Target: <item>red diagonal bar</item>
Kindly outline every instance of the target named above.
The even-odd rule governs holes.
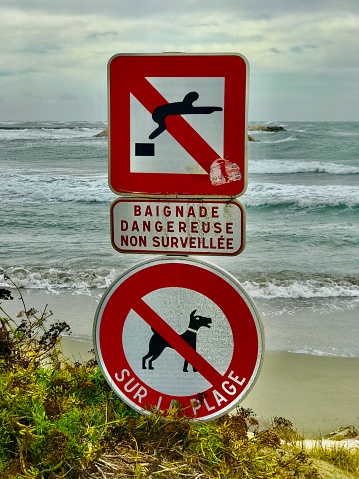
[[[167,130],[173,137],[195,160],[208,174],[209,174],[211,165],[216,159],[220,158],[220,156],[181,115],[170,115],[166,119]],[[131,92],[142,105],[152,114],[155,108],[169,103],[151,84],[146,78],[138,78],[131,86]]]
[[[151,308],[142,299],[136,302],[136,306],[131,308],[155,330],[161,335],[163,339],[169,343],[174,350],[175,350],[193,366],[208,382],[214,386],[222,384],[223,378],[219,372],[214,368],[199,354],[177,333]]]

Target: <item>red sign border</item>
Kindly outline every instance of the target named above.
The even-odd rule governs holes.
[[[113,201],[110,208],[111,243],[114,249],[119,252],[125,254],[149,254],[184,255],[209,256],[236,256],[243,252],[245,248],[245,223],[246,219],[244,206],[238,200],[212,200],[208,199],[204,200],[196,199],[192,199],[191,201],[183,199],[174,199],[152,198],[148,199],[135,197],[121,197]],[[117,204],[122,202],[161,203],[181,203],[185,204],[192,203],[201,203],[205,205],[209,204],[232,204],[237,206],[241,212],[240,244],[240,246],[237,251],[230,253],[225,252],[221,253],[198,252],[198,251],[186,249],[182,250],[156,250],[152,249],[142,250],[135,249],[127,250],[122,249],[115,244],[114,233],[115,233],[114,220],[114,209]]]
[[[131,407],[142,414],[150,414],[149,405],[140,406],[126,396],[123,392],[115,383],[115,374],[110,374],[103,358],[103,353],[120,367],[129,368],[136,381],[143,382],[132,370],[128,363],[123,350],[119,352],[119,346],[116,341],[116,348],[112,343],[115,339],[122,336],[123,325],[132,306],[123,303],[129,302],[133,305],[132,298],[128,293],[121,296],[121,302],[115,304],[117,322],[113,315],[109,318],[107,311],[107,318],[102,319],[109,302],[114,302],[117,289],[129,280],[131,287],[138,286],[133,279],[136,273],[146,271],[149,267],[165,265],[167,268],[177,264],[199,267],[206,274],[210,273],[225,282],[225,289],[232,289],[238,293],[238,299],[246,305],[247,310],[242,315],[240,328],[238,324],[237,312],[230,311],[233,323],[228,319],[229,313],[225,313],[233,331],[234,339],[234,351],[231,363],[227,370],[226,374],[240,358],[235,358],[236,341],[246,342],[252,333],[247,329],[243,327],[243,315],[249,315],[252,322],[249,326],[256,331],[257,341],[257,351],[254,356],[251,351],[252,358],[245,356],[241,358],[242,362],[255,362],[251,375],[239,395],[222,409],[208,415],[199,417],[192,417],[196,421],[208,421],[219,417],[227,413],[245,398],[257,380],[262,364],[264,349],[264,339],[263,328],[260,317],[252,300],[236,279],[222,268],[201,260],[163,257],[164,258],[145,261],[131,268],[118,277],[103,296],[97,309],[93,328],[94,346],[96,357],[100,368],[109,385],[120,398]],[[143,281],[140,283],[144,293],[142,297],[149,292],[162,287],[174,286],[166,284],[166,276],[161,275],[163,285],[153,289],[153,278],[150,285]],[[100,332],[102,321],[107,321],[107,327],[111,329],[110,333],[100,341]],[[209,287],[214,295],[219,295],[218,288],[213,288],[212,282]],[[116,335],[112,328],[115,324],[121,334]],[[106,354],[101,341],[105,344],[110,340],[111,346],[107,345]],[[151,389],[152,396],[154,392],[158,396],[158,391]],[[107,363],[113,370],[113,365],[108,363],[108,358]],[[126,311],[123,318],[120,313]],[[194,278],[195,274],[188,276]],[[222,310],[224,309],[215,301]],[[117,319],[121,315],[121,321]],[[228,378],[224,374],[223,379]]]
[[[247,146],[248,62],[244,56],[237,53],[215,54],[117,54],[110,59],[108,64],[109,156],[109,186],[115,194],[124,194],[154,196],[166,196],[235,198],[243,194],[247,186]],[[155,173],[130,173],[130,99],[131,85],[136,85],[140,79],[147,77],[225,77],[224,157],[240,165],[242,176],[241,180],[215,186],[211,184],[207,175]]]

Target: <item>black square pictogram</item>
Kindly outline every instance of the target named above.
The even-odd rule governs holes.
[[[154,143],[135,143],[135,156],[155,156],[155,147]]]

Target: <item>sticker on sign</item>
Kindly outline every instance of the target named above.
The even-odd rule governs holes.
[[[245,244],[244,209],[238,201],[162,200],[147,200],[120,198],[111,205],[111,237],[113,248],[122,253],[144,253],[214,255],[236,255],[242,252]]]
[[[247,77],[248,71],[246,58],[237,54],[193,54],[135,55],[119,54],[110,59],[108,68],[109,90],[109,132],[110,186],[117,193],[146,194],[160,196],[175,196],[179,195],[195,197],[205,196],[234,197],[243,193],[246,186]]]
[[[146,261],[132,268],[119,277],[107,291],[103,297],[96,313],[94,328],[95,350],[99,365],[106,379],[116,394],[134,409],[144,414],[156,410],[167,411],[175,404],[180,405],[182,413],[197,420],[210,420],[227,413],[247,395],[259,374],[263,352],[263,335],[260,319],[252,300],[235,278],[220,268],[199,260],[164,257],[160,259]]]

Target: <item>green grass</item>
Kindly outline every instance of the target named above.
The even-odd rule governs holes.
[[[272,427],[261,432],[252,410],[239,408],[234,415],[228,415],[208,423],[195,423],[179,414],[180,405],[164,414],[139,415],[120,400],[107,384],[94,360],[81,364],[72,362],[65,358],[61,349],[61,332],[69,330],[65,323],[48,324],[52,313],[45,308],[42,312],[27,310],[23,302],[24,309],[17,318],[10,318],[0,304],[0,479],[102,478],[106,477],[133,478],[214,478],[218,479],[247,478],[259,479],[280,478],[318,478],[317,459],[325,460],[348,472],[359,475],[359,454],[342,449],[325,450],[318,445],[313,451],[307,452],[297,446],[298,435],[293,431],[291,421],[274,417]],[[10,300],[11,292],[0,289],[0,299]],[[254,431],[254,435],[248,435],[249,430]]]
[[[345,447],[341,446],[336,446],[328,448],[322,446],[320,440],[314,449],[309,453],[312,458],[323,460],[335,466],[339,469],[347,473],[353,474],[357,477],[359,477],[359,450],[349,450]]]

